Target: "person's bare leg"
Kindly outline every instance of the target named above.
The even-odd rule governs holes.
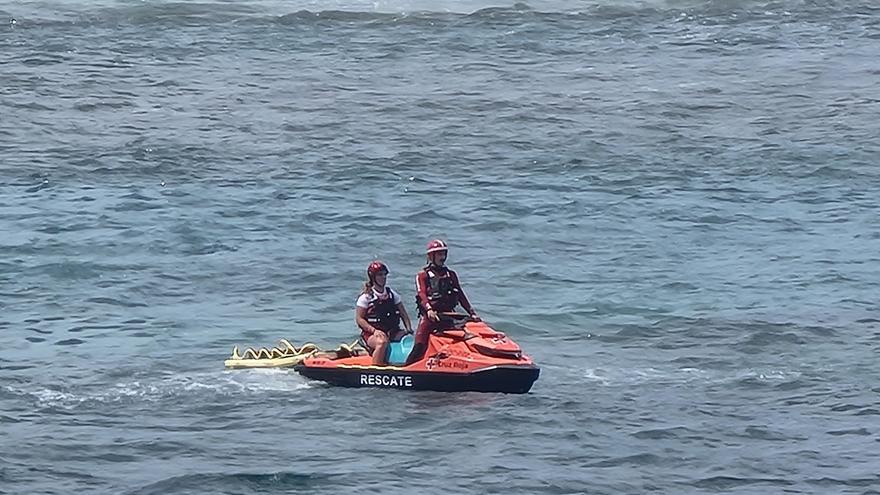
[[[372,335],[369,338],[367,342],[370,347],[374,349],[372,355],[372,364],[375,366],[382,366],[386,364],[386,360],[388,348],[388,339],[384,332],[376,332]]]

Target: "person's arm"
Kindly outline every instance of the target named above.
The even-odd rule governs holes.
[[[421,305],[424,309],[428,318],[435,321],[439,321],[439,317],[434,309],[431,307],[427,292],[427,280],[428,276],[426,270],[421,270],[416,277],[416,285],[417,297]]]
[[[416,289],[417,297],[421,306],[427,311],[432,309],[430,303],[428,299],[427,288],[427,272],[423,270],[418,272],[416,276]]]
[[[400,302],[397,304],[397,308],[400,314],[401,319],[407,332],[412,333],[411,321],[403,303]]]
[[[454,284],[458,291],[458,302],[465,310],[470,316],[476,319],[479,318],[470,303],[461,286],[457,275],[455,271],[450,270],[450,274]]]
[[[368,335],[372,335],[378,330],[369,323],[366,319],[366,308],[361,307],[357,305],[356,310],[355,321],[359,328],[364,331]]]

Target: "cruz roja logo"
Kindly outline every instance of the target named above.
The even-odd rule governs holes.
[[[394,376],[384,375],[362,374],[360,376],[360,384],[363,385],[381,386],[390,387],[412,387],[412,376]]]

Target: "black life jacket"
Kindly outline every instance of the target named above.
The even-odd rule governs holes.
[[[439,312],[448,312],[454,310],[459,301],[459,288],[452,277],[451,270],[445,267],[439,269],[428,264],[424,269],[427,274],[427,280],[426,291],[428,299],[432,308]],[[425,312],[419,303],[419,311],[421,315]]]
[[[380,329],[390,334],[399,330],[400,318],[400,314],[396,304],[394,302],[395,296],[391,289],[386,287],[387,293],[387,297],[383,298],[376,297],[375,293],[373,293],[373,298],[369,303],[366,309],[366,319],[371,325]]]

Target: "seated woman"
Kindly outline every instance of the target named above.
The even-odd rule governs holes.
[[[355,320],[361,331],[361,337],[365,346],[372,355],[372,364],[381,366],[387,364],[388,344],[399,340],[405,335],[412,332],[410,319],[398,294],[385,285],[389,271],[386,265],[379,261],[374,261],[369,266],[367,270],[368,279],[364,286],[363,293],[357,298]],[[405,331],[399,328],[402,319]]]

